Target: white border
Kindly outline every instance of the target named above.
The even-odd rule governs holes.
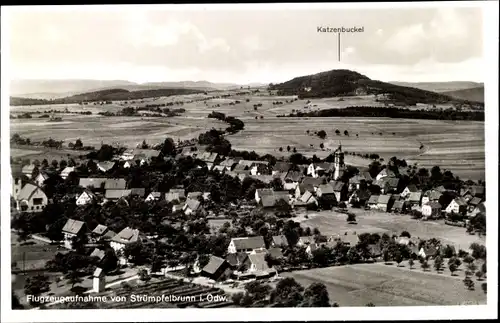
[[[1,93],[1,119],[2,123],[1,132],[2,143],[1,148],[1,193],[1,243],[2,247],[1,258],[2,262],[1,269],[2,284],[1,293],[1,320],[12,322],[58,322],[69,318],[74,322],[105,321],[166,321],[208,321],[241,320],[251,321],[306,320],[323,320],[327,319],[344,320],[375,320],[480,319],[497,318],[498,256],[497,252],[498,238],[496,230],[498,226],[498,112],[498,2],[488,1],[459,2],[373,3],[343,3],[246,4],[186,5],[70,6],[46,6],[2,7],[1,32]],[[10,259],[10,241],[9,192],[10,161],[9,128],[9,80],[9,50],[9,30],[8,17],[12,12],[68,10],[162,10],[283,10],[348,9],[413,8],[435,8],[438,7],[479,7],[483,9],[484,19],[484,70],[489,72],[484,77],[486,110],[485,127],[487,183],[488,233],[487,237],[488,255],[488,285],[487,306],[454,306],[406,307],[358,307],[321,308],[309,309],[302,308],[282,309],[256,308],[251,310],[238,308],[232,309],[202,310],[188,309],[158,309],[153,311],[145,309],[129,310],[73,310],[15,311],[11,310]]]

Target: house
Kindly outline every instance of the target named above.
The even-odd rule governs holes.
[[[99,259],[99,261],[102,261],[104,258],[106,254],[105,251],[97,248],[95,248],[90,255],[90,257],[95,257]]]
[[[316,173],[320,176],[324,175],[328,175],[332,174],[335,170],[335,163],[327,162],[323,162],[321,163],[317,163],[316,166]]]
[[[367,203],[367,206],[371,209],[376,209],[378,204],[379,195],[371,195]]]
[[[317,188],[316,195],[320,198],[323,196],[329,196],[337,198],[336,197],[336,195],[332,186],[328,184],[322,184]]]
[[[313,257],[313,253],[317,250],[321,248],[317,243],[313,243],[306,245],[305,251],[309,258],[311,258]]]
[[[268,163],[269,162],[260,162],[260,161],[257,163],[253,163],[250,167],[250,174],[255,176],[256,175],[271,175],[272,173],[271,169]]]
[[[33,164],[29,164],[22,167],[22,174],[29,178],[30,180],[32,177],[33,171],[36,167],[37,166]]]
[[[390,211],[390,209],[392,205],[392,196],[388,194],[384,194],[379,196],[376,208],[379,210],[386,212]]]
[[[264,240],[262,236],[257,236],[253,237],[248,237],[232,238],[229,244],[228,249],[228,253],[233,254],[241,252],[251,253],[257,251],[265,250],[265,244]]]
[[[407,200],[410,206],[420,205],[420,199],[421,201],[422,192],[420,191],[416,191],[418,192],[412,192],[407,196]]]
[[[216,171],[221,174],[224,174],[226,170],[226,167],[222,165],[215,165],[213,168],[214,171]]]
[[[296,245],[300,247],[316,243],[314,237],[315,236],[300,236],[298,240],[296,244]]]
[[[272,246],[275,247],[284,247],[288,246],[288,242],[287,238],[283,235],[278,235],[280,236],[273,236],[272,239]]]
[[[105,193],[105,198],[106,200],[115,201],[121,199],[121,198],[130,196],[132,191],[129,189],[107,189]]]
[[[371,194],[372,193],[368,190],[364,190],[356,189],[351,195],[348,200],[351,205],[359,206],[360,207],[364,207],[370,198]]]
[[[125,161],[122,166],[124,168],[129,168],[133,166],[135,164],[131,161]]]
[[[68,219],[62,230],[62,233],[64,237],[64,246],[68,249],[72,249],[72,239],[78,235],[82,234],[84,231],[84,222],[78,220]]]
[[[467,216],[470,218],[474,217],[479,214],[485,214],[486,212],[485,202],[481,202],[473,211],[468,213]]]
[[[184,208],[186,203],[184,202],[180,203],[177,203],[172,206],[172,212],[174,212],[174,213],[179,211],[183,211]]]
[[[98,240],[105,236],[108,231],[109,231],[106,225],[98,224],[91,233],[91,236],[96,240]]]
[[[272,170],[272,175],[278,174],[279,173],[283,173],[287,174],[288,173],[292,166],[292,164],[287,162],[276,162]]]
[[[446,206],[445,212],[449,214],[453,212],[453,213],[458,214],[465,214],[467,211],[467,203],[463,197],[458,197],[454,199],[453,199],[447,207]]]
[[[350,234],[346,232],[347,234],[340,235],[340,234],[333,236],[330,239],[330,241],[338,242],[342,242],[344,245],[348,246],[353,247],[357,245],[359,241],[359,239],[358,235],[354,232],[350,233]]]
[[[435,257],[438,253],[438,249],[435,247],[431,245],[429,246],[425,246],[421,247],[418,253],[418,256],[424,258],[431,258]]]
[[[80,178],[79,182],[79,186],[89,189],[93,191],[99,190],[103,190],[104,184],[107,180],[107,178]]]
[[[127,227],[121,231],[113,237],[110,241],[110,246],[116,251],[114,252],[118,252],[124,249],[126,245],[140,240],[140,234],[139,230],[135,229],[131,229],[130,227]]]
[[[203,268],[200,275],[206,277],[215,281],[219,281],[224,280],[230,276],[232,272],[230,264],[224,259],[211,255],[208,264]]]
[[[69,175],[71,173],[75,171],[75,167],[67,167],[63,169],[60,174],[61,178],[66,179]]]
[[[220,162],[219,166],[220,166],[224,167],[226,171],[232,171],[233,167],[237,164],[238,164],[238,160],[237,160],[233,158],[228,158],[221,162]]]
[[[404,200],[395,200],[391,209],[392,212],[397,213],[404,213],[406,212],[408,208],[407,207],[407,202],[406,204]]]
[[[214,152],[210,152],[206,151],[202,153],[203,154],[197,156],[197,158],[203,161],[208,164],[212,164],[212,165],[216,163],[218,156],[218,154]]]
[[[422,206],[422,214],[425,218],[429,219],[430,218],[438,218],[442,215],[441,214],[442,207],[440,203],[435,201],[430,201]]]
[[[162,193],[160,192],[152,192],[146,197],[145,201],[148,202],[157,201],[161,199],[162,195]]]
[[[24,212],[39,212],[43,210],[48,203],[48,199],[46,195],[42,189],[38,186],[31,183],[26,183],[21,189],[22,182],[23,181],[19,180],[15,189],[19,191],[16,198],[16,210]]]
[[[481,198],[477,197],[473,197],[468,203],[468,212],[472,212],[481,202]]]
[[[349,179],[349,188],[348,186],[349,191],[358,190],[364,185],[368,185],[372,183],[373,182],[373,178],[371,176],[369,172],[362,172],[354,176]]]
[[[116,179],[106,179],[104,186],[104,189],[107,190],[124,190],[126,187],[126,180],[122,178],[118,178]]]
[[[171,189],[170,188],[169,193],[177,193],[180,200],[185,200],[186,198],[185,194],[185,190],[182,188],[178,188],[176,189]]]
[[[306,205],[310,204],[314,204],[318,205],[318,201],[310,191],[306,191],[298,200]]]
[[[320,176],[319,173],[322,169],[317,165],[315,163],[311,163],[307,168],[306,174],[311,177],[316,178]]]
[[[201,192],[189,192],[187,196],[187,199],[192,199],[197,200],[203,196],[203,193]]]
[[[254,179],[262,182],[266,184],[270,184],[275,178],[274,176],[270,175],[264,175],[260,174],[262,175],[250,175],[248,176]]]
[[[386,168],[383,168],[376,177],[375,180],[378,181],[385,177],[396,177],[396,175],[393,171]]]
[[[287,172],[284,180],[289,183],[293,183],[297,185],[299,184],[304,177],[303,173],[302,173],[299,171],[290,171],[288,172]]]
[[[248,256],[248,253],[244,252],[238,252],[236,253],[228,253],[225,259],[233,270],[238,269],[243,263]]]
[[[310,177],[305,177],[302,181],[297,187],[295,193],[295,197],[298,198],[303,195],[306,191],[311,191],[309,192],[315,193],[318,187],[324,183],[325,179],[326,178],[320,177],[316,178]]]
[[[276,270],[268,265],[266,259],[265,261],[266,253],[264,252],[256,252],[258,253],[249,254],[247,258],[244,261],[240,269],[240,271],[243,267],[246,268],[245,274],[253,274],[258,278],[263,277],[267,277],[276,273]]]
[[[330,181],[329,184],[332,188],[333,190],[337,201],[343,201],[347,199],[347,186],[342,182],[337,180],[335,181]]]
[[[134,154],[134,150],[130,149],[126,151],[120,156],[121,160],[128,161],[133,160],[135,155]]]
[[[174,203],[176,204],[181,201],[180,194],[177,192],[173,192],[171,191],[165,194],[165,201],[170,203]]]
[[[442,195],[442,193],[437,190],[429,190],[424,193],[422,197],[421,204],[424,205],[431,201],[439,201]]]
[[[188,198],[185,203],[183,207],[183,210],[186,215],[189,215],[196,212],[200,208],[201,204],[199,200],[191,199]]]
[[[76,205],[80,206],[89,204],[97,200],[97,196],[91,191],[90,190],[86,190],[80,194],[77,198],[76,201]]]
[[[283,257],[282,249],[278,247],[273,247],[269,249],[267,253],[273,258],[275,259]]]
[[[97,167],[100,171],[105,173],[112,169],[115,165],[116,163],[113,161],[105,161],[97,163]]]
[[[273,190],[271,189],[257,189],[255,192],[255,200],[258,204],[260,202],[263,196],[272,196],[273,194]]]
[[[42,171],[35,177],[34,182],[36,184],[40,187],[44,187],[43,186],[45,182],[49,177],[49,174],[45,172]]]
[[[471,197],[475,197],[484,198],[485,196],[485,188],[484,186],[474,185],[467,188],[461,190],[460,194],[462,197],[466,197],[466,195],[470,195]]]
[[[402,198],[405,198],[409,196],[411,194],[409,193],[414,193],[418,192],[418,188],[415,185],[411,184],[407,186],[400,195],[401,195]]]
[[[159,150],[149,149],[135,149],[134,152],[133,160],[139,160],[141,166],[151,163],[154,160],[159,157],[160,153],[160,151]]]
[[[244,174],[248,175],[250,174],[249,167],[244,164],[237,163],[239,164],[235,165],[232,171],[237,174]]]
[[[379,180],[377,180],[374,184],[380,187],[381,191],[382,194],[395,193],[397,192],[398,187],[400,179],[396,177],[384,177]]]
[[[21,174],[21,172],[16,173],[12,172],[11,185],[11,194],[15,201],[17,198],[22,188],[26,181],[22,179],[28,179],[24,176],[26,175]]]

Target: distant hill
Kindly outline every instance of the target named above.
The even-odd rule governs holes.
[[[14,97],[10,97],[10,106],[31,105],[54,104],[67,104],[87,102],[98,101],[110,101],[131,100],[135,100],[153,97],[157,97],[188,94],[199,93],[201,90],[180,88],[181,89],[168,88],[170,89],[155,89],[134,91],[130,91],[123,89],[110,89],[84,93],[52,100],[34,99],[30,98]]]
[[[436,92],[448,92],[452,91],[468,89],[473,88],[484,86],[483,83],[464,81],[439,82],[400,82],[394,81],[396,82],[387,82],[389,83],[401,86],[411,87],[424,90]]]
[[[459,101],[446,95],[434,92],[372,80],[366,76],[356,72],[348,70],[332,70],[311,75],[297,77],[289,81],[280,84],[272,85],[270,89],[277,90],[279,95],[298,95],[302,98],[317,98],[343,96],[376,94],[381,96],[381,101],[392,102],[398,104],[413,105],[417,103],[426,103],[431,104],[455,101]]]
[[[88,92],[93,92],[120,88],[130,91],[165,89],[169,88],[176,89],[182,88],[206,91],[236,89],[249,86],[253,87],[264,86],[264,84],[256,83],[245,85],[241,85],[233,83],[214,83],[206,81],[157,82],[150,82],[141,84],[127,81],[118,80],[114,81],[98,80],[75,80],[70,79],[66,80],[15,80],[10,82],[10,96],[34,99],[44,99],[49,100],[54,99],[58,99]]]
[[[444,94],[454,98],[464,100],[484,103],[484,86],[480,86],[480,87],[465,89],[453,91],[446,92],[442,92],[442,94]]]

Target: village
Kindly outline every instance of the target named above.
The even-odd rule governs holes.
[[[467,252],[448,245],[441,245],[438,239],[418,239],[406,231],[392,236],[375,232],[356,234],[356,217],[352,210],[411,216],[416,221],[431,221],[445,219],[446,224],[465,228],[463,233],[485,235],[485,183],[463,182],[456,179],[450,171],[417,169],[394,157],[384,165],[375,159],[367,170],[344,164],[344,153],[341,144],[326,160],[309,159],[296,152],[287,160],[277,160],[272,156],[221,149],[222,134],[210,131],[195,140],[175,144],[169,137],[157,149],[144,148],[146,142],[134,149],[118,149],[104,144],[93,159],[51,161],[22,161],[12,164],[12,227],[20,242],[35,238],[46,243],[63,247],[44,265],[46,270],[63,273],[69,284],[57,291],[62,295],[75,293],[75,285],[85,285],[85,277],[89,277],[86,292],[104,293],[109,275],[120,271],[124,281],[133,277],[148,281],[153,277],[188,279],[189,284],[197,280],[199,286],[219,286],[218,292],[233,294],[252,282],[258,281],[271,284],[283,279],[282,272],[347,264],[383,261],[421,260],[422,264],[446,254],[448,259]],[[331,236],[321,234],[321,228],[304,227],[293,218],[322,210],[343,214],[354,230]],[[40,278],[30,290],[39,295],[50,292],[46,278]],[[242,302],[223,298],[219,306]],[[18,273],[26,269],[17,262]],[[205,146],[199,141],[214,142]]]

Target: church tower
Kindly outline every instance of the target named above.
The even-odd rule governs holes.
[[[344,158],[344,153],[342,152],[342,148],[341,143],[339,143],[339,147],[334,151],[334,164],[335,168],[334,175],[334,180],[337,180],[341,178],[343,174],[345,169]]]

